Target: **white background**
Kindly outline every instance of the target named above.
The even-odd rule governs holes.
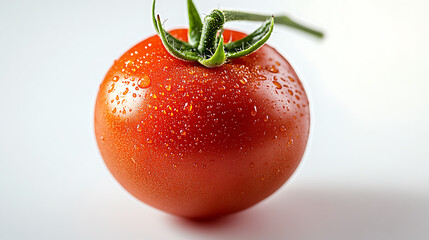
[[[305,84],[312,103],[312,129],[309,147],[297,172],[287,184],[265,201],[246,211],[212,222],[192,222],[171,216],[140,203],[123,190],[106,169],[97,149],[93,132],[93,108],[98,87],[113,61],[133,45],[154,33],[150,16],[151,0],[104,1],[48,1],[0,1],[0,239],[281,239],[429,239],[429,26],[427,18],[429,2],[422,0],[230,0],[196,1],[197,8],[204,14],[216,7],[274,13],[285,12],[324,30],[328,36],[321,41],[282,27],[277,27],[269,43],[274,46],[292,62]],[[158,0],[158,9],[169,28],[187,26],[186,0],[176,1]],[[230,28],[250,30],[258,26],[253,23],[233,24]]]

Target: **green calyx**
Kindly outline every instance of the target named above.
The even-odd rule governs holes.
[[[221,10],[215,9],[202,20],[192,0],[187,0],[188,5],[189,27],[188,37],[189,42],[182,41],[170,35],[163,27],[159,15],[155,15],[155,0],[152,7],[152,17],[155,28],[168,52],[178,58],[187,61],[197,61],[205,67],[217,67],[222,65],[229,59],[245,56],[259,49],[268,39],[273,31],[274,23],[285,25],[308,33],[320,38],[323,38],[323,33],[309,28],[295,22],[288,17],[283,15],[276,17],[235,11]],[[263,21],[263,25],[242,39],[224,44],[224,40],[222,36],[224,23],[237,20],[258,21]]]

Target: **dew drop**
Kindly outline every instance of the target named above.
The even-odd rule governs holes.
[[[291,82],[295,82],[295,81],[292,77],[288,76],[288,78]]]
[[[241,79],[240,81],[244,86],[247,82],[247,79],[245,78]]]
[[[276,87],[276,89],[281,89],[282,87],[282,86],[279,82],[275,81],[273,81],[273,83]]]
[[[138,132],[142,132],[143,128],[139,123],[137,126],[137,130]]]
[[[124,92],[121,94],[125,95],[129,92],[129,88],[126,88]]]
[[[255,165],[252,161],[249,166],[251,167],[249,168],[254,168]]]
[[[117,82],[119,79],[119,77],[118,76],[114,76],[112,79],[113,82]]]
[[[257,112],[257,108],[255,105],[251,111],[251,115],[253,116],[256,116]]]
[[[268,78],[262,75],[258,75],[258,80],[262,80],[260,81],[265,80]]]
[[[147,138],[146,141],[148,144],[152,144],[154,142],[149,138]]]
[[[144,76],[140,78],[138,82],[138,86],[141,88],[146,88],[150,86],[151,82],[150,78],[146,75],[144,75]]]
[[[269,116],[267,115],[265,115],[264,120],[264,122],[267,122],[269,120]]]
[[[171,85],[169,84],[168,83],[165,87],[167,91],[171,91]]]
[[[266,69],[271,72],[274,73],[278,73],[279,71],[275,65],[270,65],[272,66],[267,66],[267,68]]]
[[[108,89],[108,93],[110,93],[114,90],[115,86],[115,84],[111,84],[111,86],[109,90]]]

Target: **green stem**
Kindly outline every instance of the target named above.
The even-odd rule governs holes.
[[[289,18],[288,16],[284,15],[276,16],[278,17],[272,16],[259,14],[249,13],[239,11],[221,10],[215,9],[208,15],[204,18],[200,41],[198,45],[198,49],[199,53],[203,56],[208,56],[213,55],[217,47],[217,36],[222,29],[225,22],[241,20],[254,21],[265,21],[269,18],[274,17],[275,24],[279,24],[294,28],[313,35],[320,38],[323,38],[323,33],[317,30],[312,29],[308,27],[298,23]]]
[[[223,13],[225,18],[225,22],[240,20],[255,21],[264,21],[270,18],[272,16],[259,14],[249,13],[238,11],[222,10]],[[274,20],[275,24],[279,24],[294,28],[313,35],[320,38],[323,38],[324,34],[320,31],[310,28],[299,23],[293,20],[289,17],[285,15],[282,15],[278,16],[274,16]]]
[[[217,37],[219,31],[223,30],[223,25],[225,21],[224,16],[220,10],[214,10],[204,18],[203,25],[200,42],[198,46],[198,50],[202,56],[208,56],[213,55],[217,47],[216,37]]]
[[[189,42],[182,41],[174,37],[164,30],[160,17],[155,14],[155,0],[153,0],[152,9],[152,17],[154,26],[160,37],[162,42],[169,53],[178,58],[188,61],[197,61],[207,67],[217,67],[222,65],[229,59],[237,58],[248,55],[257,50],[267,41],[273,31],[274,23],[285,25],[300,30],[318,37],[323,37],[323,33],[300,24],[283,15],[276,17],[265,15],[241,12],[237,11],[220,10],[216,9],[206,16],[202,22],[198,12],[192,0],[188,0],[188,12],[190,25],[189,34]],[[234,21],[239,20],[262,21],[263,23],[259,28],[241,39],[224,44],[222,35],[224,22]]]

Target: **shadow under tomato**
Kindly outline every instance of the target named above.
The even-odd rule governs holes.
[[[410,192],[399,192],[383,190],[347,189],[299,189],[283,191],[282,195],[278,195],[252,208],[239,213],[221,218],[201,221],[178,218],[172,218],[173,225],[187,231],[218,239],[268,239],[272,240],[283,239],[387,239],[429,239],[429,196],[424,196]]]

